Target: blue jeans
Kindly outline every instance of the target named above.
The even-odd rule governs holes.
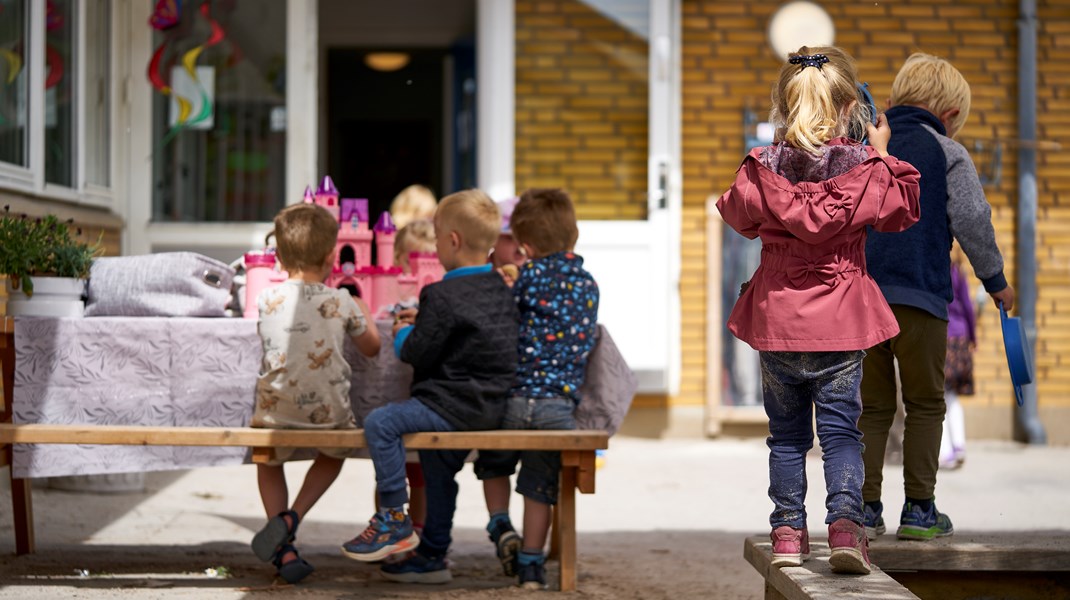
[[[464,466],[469,450],[419,450],[420,462],[424,473],[427,513],[421,537],[421,542],[416,551],[427,558],[437,559],[444,557],[451,544],[452,521],[455,512],[458,487],[455,476]]]
[[[402,402],[391,403],[371,411],[364,422],[365,438],[374,466],[380,504],[383,508],[403,506],[408,500],[405,467],[405,451],[402,434],[427,431],[441,432],[454,430],[453,426],[437,413],[414,397]]]
[[[775,506],[769,521],[773,528],[785,525],[798,529],[806,527],[805,497],[807,489],[805,466],[806,453],[813,447],[813,411],[816,406],[817,433],[823,452],[827,515],[826,524],[843,517],[857,523],[863,523],[862,483],[864,479],[861,434],[857,424],[861,411],[860,391],[864,350],[835,352],[760,352],[765,411],[769,418],[770,437],[766,441],[770,449],[769,468],[770,483],[769,495]]]
[[[475,473],[480,480],[512,476],[518,461],[521,465],[516,491],[526,497],[550,506],[557,503],[561,460],[559,452],[533,451],[481,451],[475,465]],[[575,402],[568,398],[541,398],[510,397],[507,401],[502,429],[527,430],[576,430],[574,415]]]

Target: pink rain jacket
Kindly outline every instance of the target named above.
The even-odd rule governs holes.
[[[882,159],[873,147],[866,146],[863,161],[844,173],[818,182],[800,181],[794,184],[760,162],[763,147],[754,149],[744,160],[731,187],[717,202],[718,211],[731,227],[749,239],[762,238],[761,263],[730,314],[728,328],[735,336],[761,351],[841,351],[866,349],[899,333],[899,326],[876,282],[867,274],[865,258],[866,225],[886,233],[904,230],[920,219],[918,171],[910,164],[889,156]],[[846,145],[854,143],[837,137],[829,145]]]

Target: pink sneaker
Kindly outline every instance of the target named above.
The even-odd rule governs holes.
[[[845,518],[841,518],[829,525],[829,544],[831,555],[829,560],[831,569],[834,573],[867,574],[871,571],[868,555],[868,541],[864,527]]]
[[[772,560],[771,565],[775,567],[792,566],[801,566],[803,561],[809,558],[810,549],[807,529],[795,529],[785,525],[778,527],[771,532],[772,548]]]

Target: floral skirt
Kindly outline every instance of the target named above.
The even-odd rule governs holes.
[[[947,340],[947,352],[944,370],[945,380],[945,388],[960,395],[974,395],[973,358],[973,353],[970,347],[970,342],[968,338],[953,337]]]

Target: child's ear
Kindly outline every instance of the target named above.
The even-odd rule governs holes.
[[[461,248],[463,244],[463,239],[459,231],[455,230],[451,230],[449,234],[450,241],[451,247],[456,250]]]
[[[529,259],[535,257],[537,253],[536,249],[530,244],[526,243],[521,243],[520,246],[524,253]]]
[[[951,125],[953,121],[960,113],[960,108],[952,108],[942,112],[938,117],[945,127],[949,136],[953,136],[957,131],[952,131]]]
[[[885,105],[885,111],[889,110],[893,107],[891,99],[890,98],[886,98]]]

